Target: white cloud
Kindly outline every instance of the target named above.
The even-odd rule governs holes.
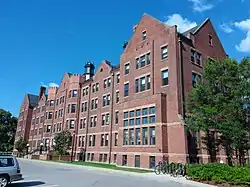
[[[192,7],[195,12],[201,12],[209,10],[213,8],[215,6],[212,4],[210,4],[205,1],[207,0],[188,0],[188,1],[193,3],[193,7]]]
[[[231,24],[224,23],[220,25],[220,28],[226,33],[232,33],[234,31],[231,26]]]
[[[234,26],[240,29],[244,32],[246,33],[246,35],[244,39],[243,38],[241,42],[239,43],[241,44],[236,45],[236,49],[241,52],[243,52],[250,53],[250,19],[247,19],[239,22],[235,22],[234,25]]]
[[[51,82],[53,83],[49,83],[49,87],[59,87],[59,85],[55,83]]]
[[[41,86],[46,87],[47,89],[48,86],[43,83],[45,82],[40,82]]]
[[[166,24],[171,26],[176,25],[177,25],[177,28],[179,32],[184,32],[198,25],[197,24],[196,22],[192,22],[190,21],[186,18],[181,18],[183,17],[179,14],[172,14],[174,15],[167,16],[167,20],[165,22]]]

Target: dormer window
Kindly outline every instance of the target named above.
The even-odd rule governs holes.
[[[145,31],[143,31],[142,34],[142,40],[145,40],[147,36],[147,32]]]
[[[209,34],[208,37],[209,35],[209,45],[212,46],[213,46],[212,35]]]

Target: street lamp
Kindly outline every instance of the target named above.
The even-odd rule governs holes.
[[[26,147],[26,155],[28,155],[29,144],[27,144]]]
[[[43,143],[40,143],[40,153],[39,153],[41,156],[43,148]]]
[[[71,163],[73,160],[74,146],[75,134],[76,134],[74,130],[73,132],[72,136],[73,134],[72,139],[72,144],[71,157]]]

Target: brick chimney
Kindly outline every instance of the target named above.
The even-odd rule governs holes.
[[[46,87],[42,86],[40,88],[39,97],[39,101],[44,93],[45,94],[46,91]]]

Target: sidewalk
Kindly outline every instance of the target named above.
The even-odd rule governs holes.
[[[138,173],[125,171],[108,169],[106,168],[94,167],[88,166],[78,165],[67,163],[63,163],[50,161],[38,160],[34,160],[22,158],[17,158],[19,159],[26,162],[40,163],[45,164],[43,163],[54,165],[59,165],[70,168],[85,169],[91,171],[101,171],[106,173],[104,174],[110,174],[125,175],[130,176],[143,178],[145,180],[156,180],[162,182],[173,181],[184,185],[190,185],[200,187],[211,187],[214,185],[210,185],[188,180],[184,177],[175,177],[177,178],[172,177],[169,175],[157,175],[153,172],[154,173]]]

